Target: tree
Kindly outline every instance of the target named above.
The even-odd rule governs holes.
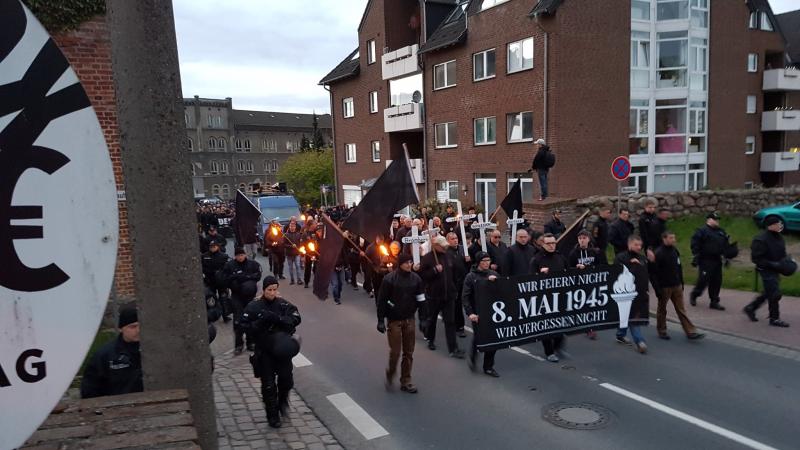
[[[308,138],[304,135],[303,135],[300,142],[300,149],[302,153],[311,149],[311,143]]]
[[[324,184],[328,185],[333,184],[334,179],[333,158],[333,150],[329,148],[318,151],[297,153],[288,158],[284,164],[279,167],[278,180],[287,183],[287,188],[293,192],[299,203],[319,205],[320,201],[320,186]]]
[[[318,151],[320,151],[325,148],[325,144],[324,139],[320,130],[318,126],[318,117],[314,112],[313,119],[313,126],[312,143],[312,147]]]

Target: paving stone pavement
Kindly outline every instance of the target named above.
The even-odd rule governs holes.
[[[260,380],[254,377],[246,354],[235,356],[230,352],[215,357],[215,369],[213,378],[214,396],[217,412],[217,422],[220,450],[259,449],[280,449],[339,450],[343,448],[327,428],[294,390],[290,394],[290,408],[288,420],[283,420],[283,426],[279,429],[273,429],[268,426],[260,392]]]

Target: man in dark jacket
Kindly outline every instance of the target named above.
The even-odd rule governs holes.
[[[642,240],[645,252],[649,251],[652,252],[661,244],[660,233],[658,223],[658,219],[656,214],[657,202],[655,199],[649,198],[645,201],[644,210],[639,217],[638,226],[639,234]]]
[[[384,245],[384,238],[381,234],[375,236],[375,240],[367,246],[365,253],[366,253],[366,258],[369,262],[367,268],[372,288],[370,292],[370,297],[377,296],[380,290],[382,281],[388,271],[382,270],[383,258],[387,255],[383,255],[381,251],[381,246],[383,246],[388,250],[388,246]]]
[[[505,263],[501,265],[503,269],[503,276],[514,276],[527,275],[529,272],[529,265],[536,252],[534,247],[529,244],[530,234],[524,229],[518,229],[515,237],[516,241],[508,250]]]
[[[143,391],[143,381],[139,343],[139,335],[140,331],[137,310],[131,306],[126,306],[119,312],[118,327],[120,332],[116,339],[105,344],[96,351],[85,368],[80,389],[82,398],[90,398],[111,395],[118,395]]]
[[[529,172],[535,170],[538,176],[541,192],[539,200],[542,201],[546,199],[549,193],[548,188],[548,176],[549,170],[555,165],[555,157],[549,147],[545,142],[545,140],[540,138],[533,143],[537,147],[537,151],[533,160]]]
[[[557,239],[566,231],[566,226],[560,219],[561,210],[555,209],[552,214],[552,219],[548,222],[544,224],[544,232],[553,234]]]
[[[222,307],[222,314],[224,322],[228,322],[233,311],[229,300],[228,291],[222,270],[230,259],[224,252],[220,251],[220,245],[216,242],[211,242],[209,246],[209,251],[205,253],[201,256],[201,260],[204,284],[215,293]]]
[[[285,250],[285,242],[282,229],[277,220],[273,220],[271,224],[266,228],[263,242],[269,252],[272,272],[278,279],[285,279],[283,273],[286,253]]]
[[[608,220],[611,216],[611,208],[608,206],[603,206],[599,208],[597,221],[594,224],[592,230],[592,235],[595,247],[598,251],[596,264],[607,265],[606,249],[609,241],[609,227]]]
[[[401,253],[398,257],[398,268],[384,278],[377,296],[377,329],[381,334],[388,331],[387,338],[390,350],[388,364],[385,374],[385,383],[388,389],[392,384],[396,373],[398,361],[402,353],[400,381],[402,391],[409,393],[417,393],[418,389],[412,382],[411,375],[415,342],[415,324],[414,317],[418,308],[424,308],[427,303],[422,280],[417,274],[412,271],[412,256]],[[423,313],[423,317],[428,316],[427,312]],[[388,326],[384,321],[388,318]]]
[[[205,239],[205,246],[208,247],[213,241],[219,244],[221,251],[226,252],[227,240],[225,237],[220,234],[215,226],[210,226],[206,234]]]
[[[543,250],[537,253],[530,262],[529,269],[529,274],[547,274],[566,270],[568,264],[567,259],[556,250],[557,239],[551,233],[546,233],[542,236],[543,242]],[[559,359],[555,352],[561,349],[564,344],[565,336],[562,334],[556,336],[542,339],[544,350],[548,361],[556,363]]]
[[[573,268],[584,269],[596,265],[599,260],[599,250],[591,246],[591,240],[590,233],[585,230],[581,230],[577,237],[578,243],[575,248],[571,251],[568,257],[568,267]]]
[[[430,350],[435,350],[437,316],[441,314],[445,328],[445,335],[450,356],[459,359],[464,358],[464,352],[458,347],[454,321],[454,303],[457,297],[457,288],[455,284],[453,268],[454,263],[451,257],[446,251],[448,244],[446,238],[437,235],[432,242],[432,250],[422,257],[418,272],[425,284],[425,294],[428,305],[427,328],[425,335]]]
[[[231,298],[234,314],[234,325],[235,343],[234,354],[238,355],[242,353],[244,345],[244,330],[241,326],[241,318],[246,306],[255,296],[257,292],[257,282],[261,277],[262,273],[260,264],[252,260],[248,259],[246,253],[243,248],[240,247],[235,249],[235,254],[234,259],[228,262],[223,269],[223,276],[231,290]],[[247,349],[252,351],[254,343],[248,342]]]
[[[492,230],[488,238],[487,246],[487,250],[492,260],[491,269],[500,273],[504,272],[503,265],[507,259],[508,247],[502,240],[502,233],[498,230]]]
[[[721,311],[726,309],[720,303],[720,293],[722,281],[723,256],[728,245],[729,237],[719,225],[720,216],[715,212],[707,214],[705,226],[697,229],[691,240],[691,249],[693,256],[692,264],[698,266],[699,274],[697,282],[690,295],[690,304],[696,307],[697,301],[707,286],[710,300],[710,308]]]
[[[704,337],[703,333],[698,333],[686,313],[683,297],[683,289],[684,285],[679,250],[675,247],[676,239],[674,232],[665,231],[662,235],[662,245],[656,249],[652,273],[654,280],[655,289],[658,300],[657,313],[657,331],[660,338],[667,340],[671,339],[667,333],[666,318],[667,313],[666,306],[671,301],[687,338],[694,340]]]
[[[500,274],[490,269],[491,259],[487,252],[478,252],[476,255],[477,260],[476,264],[465,278],[462,291],[462,305],[465,313],[473,324],[473,329],[480,319],[477,313],[476,297],[477,291],[477,283],[481,280],[495,281]],[[493,377],[500,377],[494,367],[496,350],[484,351],[483,369],[484,373]],[[473,334],[468,361],[471,369],[474,371],[477,348],[474,335]]]
[[[642,239],[636,235],[631,235],[628,241],[628,250],[616,255],[614,263],[624,265],[634,277],[637,294],[631,306],[630,319],[645,318],[649,317],[649,274],[647,266],[648,259],[642,253]],[[629,324],[629,328],[618,328],[616,335],[616,341],[621,344],[631,345],[631,341],[626,336],[629,329],[636,349],[641,354],[647,353],[647,346],[639,326]]]
[[[448,244],[447,251],[453,262],[453,272],[457,295],[454,305],[454,322],[458,336],[464,338],[466,334],[464,329],[465,323],[463,311],[461,305],[461,290],[464,280],[472,265],[470,256],[463,253],[463,247],[459,245],[457,234],[454,231],[446,234]]]
[[[262,296],[248,304],[241,318],[241,326],[247,333],[248,343],[255,343],[255,351],[251,359],[255,375],[261,379],[261,393],[270,427],[278,429],[281,425],[280,416],[288,418],[288,399],[290,391],[294,387],[292,359],[299,351],[299,343],[292,337],[301,321],[298,309],[292,304],[278,295],[279,280],[272,276],[266,276],[262,284],[263,288]]]
[[[285,259],[289,266],[290,281],[289,285],[300,284],[301,278],[301,270],[299,246],[302,244],[302,232],[294,217],[286,227],[284,231],[283,240]]]
[[[765,230],[754,238],[751,245],[751,258],[763,281],[764,293],[756,298],[743,309],[752,322],[757,320],[755,312],[764,302],[768,302],[769,314],[769,324],[778,327],[789,327],[788,323],[780,319],[779,301],[783,297],[780,288],[780,273],[781,265],[787,258],[785,243],[781,235],[783,224],[776,216],[771,216],[764,219]]]
[[[627,241],[629,237],[634,231],[634,224],[630,222],[630,213],[627,209],[623,208],[619,210],[618,218],[609,225],[609,242],[614,249],[615,255],[627,250]]]

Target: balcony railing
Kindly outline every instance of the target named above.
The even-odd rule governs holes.
[[[419,71],[418,60],[417,56],[418,50],[418,44],[403,47],[394,51],[388,52],[382,55],[382,78],[385,80],[396,78]]]
[[[800,70],[796,69],[783,69],[764,70],[763,85],[762,89],[765,91],[800,91]]]
[[[784,152],[765,152],[761,154],[761,161],[760,172],[782,172],[795,171],[800,169],[800,153]]]
[[[764,111],[762,115],[762,131],[800,131],[800,110],[775,110],[771,111]]]
[[[405,131],[421,130],[423,126],[423,105],[420,103],[410,103],[396,106],[384,109],[384,131],[388,133],[390,132]]]

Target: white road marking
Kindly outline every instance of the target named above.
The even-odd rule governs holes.
[[[641,403],[662,412],[721,436],[750,448],[760,450],[778,450],[773,447],[767,445],[756,441],[734,432],[685,413],[679,411],[665,405],[646,398],[609,383],[601,383],[599,386]]]
[[[526,350],[519,347],[510,347],[510,349],[514,351],[532,358],[536,360],[541,362],[546,361],[546,359],[534,354],[533,354]],[[464,329],[470,333],[474,333],[474,330],[470,327],[465,325]]]
[[[363,435],[366,440],[370,440],[390,434],[362,408],[346,393],[339,393],[327,396],[327,398],[352,425]]]
[[[302,353],[298,353],[292,360],[292,362],[295,368],[304,367],[312,365],[312,364]]]

